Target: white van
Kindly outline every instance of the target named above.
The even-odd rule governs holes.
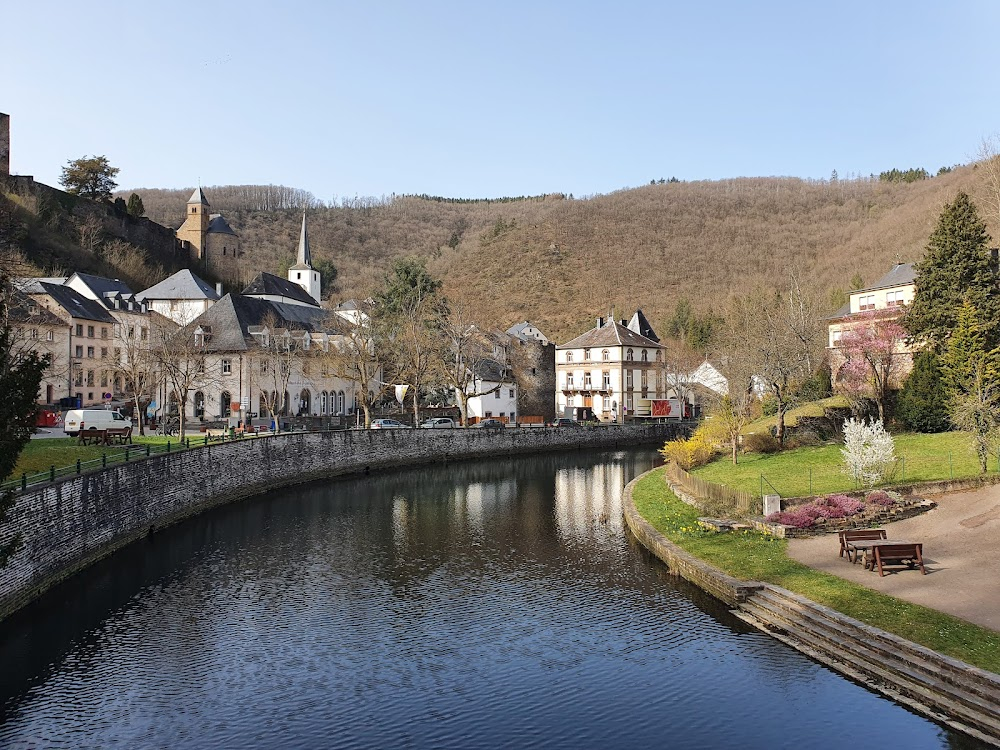
[[[131,419],[124,416],[117,410],[97,409],[75,409],[66,412],[64,420],[64,431],[67,435],[75,437],[79,434],[81,430],[119,428],[132,427]]]

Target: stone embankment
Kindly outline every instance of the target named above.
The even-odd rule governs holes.
[[[209,508],[284,486],[318,479],[412,465],[559,450],[620,447],[648,443],[661,443],[682,428],[675,424],[613,425],[578,429],[558,428],[507,429],[497,432],[482,430],[363,430],[283,434],[249,440],[215,444],[198,449],[150,457],[81,476],[74,476],[19,493],[7,521],[0,528],[0,542],[20,533],[25,544],[0,572],[0,619],[18,609],[55,584],[110,553],[169,524]]]
[[[689,554],[672,543],[640,515],[632,499],[632,490],[637,478],[626,487],[624,505],[625,521],[641,543],[668,566],[673,573],[689,580],[731,606],[738,617],[826,665],[939,722],[994,746],[1000,746],[1000,676],[950,658],[894,635],[867,625],[777,586],[764,583],[740,581]]]

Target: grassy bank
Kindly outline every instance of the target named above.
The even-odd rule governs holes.
[[[718,533],[700,530],[697,522],[698,510],[676,498],[664,482],[663,471],[658,470],[636,483],[633,494],[637,509],[656,529],[677,545],[723,571],[740,579],[762,581],[781,586],[865,623],[891,632],[939,652],[993,672],[1000,672],[1000,634],[937,611],[888,596],[834,576],[816,571],[789,558],[786,551],[786,541],[754,532]],[[831,536],[831,554],[836,554],[836,538]]]
[[[10,478],[19,478],[23,473],[32,474],[49,470],[52,465],[58,468],[74,465],[77,460],[86,461],[98,459],[104,454],[110,457],[120,455],[127,446],[114,445],[110,446],[81,445],[76,438],[56,438],[36,439],[29,441],[19,456],[15,469]],[[155,435],[141,436],[133,436],[134,445],[149,445],[164,446],[169,441],[173,449],[179,447],[178,438]],[[203,441],[199,438],[191,437],[192,446]]]
[[[703,479],[756,494],[760,493],[763,475],[765,494],[775,491],[784,497],[796,497],[857,489],[844,471],[840,444],[816,447],[806,447],[769,455],[751,454],[741,456],[735,467],[726,456],[691,472]],[[896,453],[900,459],[887,484],[893,484],[972,477],[981,474],[969,435],[964,433],[948,432],[935,434],[921,434],[913,433],[896,436]],[[996,473],[998,467],[994,461],[989,473]]]

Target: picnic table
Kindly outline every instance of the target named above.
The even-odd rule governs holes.
[[[839,557],[847,556],[849,562],[856,563],[862,551],[869,548],[867,542],[887,539],[887,533],[885,529],[847,529],[839,532],[840,549]]]
[[[89,429],[81,431],[79,435],[79,443],[83,445],[93,444],[94,445],[108,445],[132,443],[132,427],[125,427],[123,428]]]
[[[865,569],[873,572],[877,569],[881,578],[884,576],[884,567],[890,565],[903,565],[910,569],[919,567],[923,575],[927,575],[922,558],[922,543],[900,540],[870,540],[864,552],[863,562]]]

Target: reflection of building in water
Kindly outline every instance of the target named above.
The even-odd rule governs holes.
[[[467,528],[476,532],[482,532],[484,527],[484,517],[487,513],[507,510],[518,494],[518,482],[514,479],[509,479],[459,484],[453,489],[452,496],[453,509],[465,519]]]
[[[564,536],[576,536],[597,524],[606,525],[611,531],[623,532],[622,494],[626,479],[625,467],[617,455],[613,461],[586,468],[562,469],[555,474],[555,515],[559,533]]]

